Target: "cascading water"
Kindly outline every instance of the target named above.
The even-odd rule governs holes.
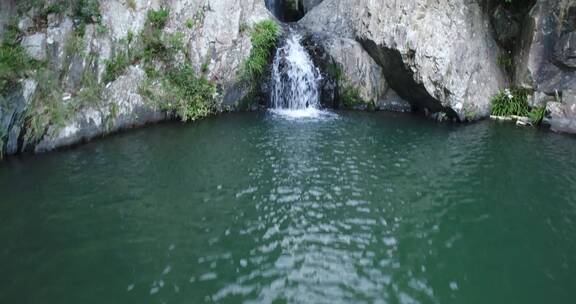
[[[288,37],[285,42],[284,46],[278,49],[273,63],[271,103],[274,110],[283,110],[298,111],[302,112],[318,110],[320,105],[319,100],[319,83],[321,76],[319,69],[316,68],[309,55],[301,44],[301,36],[296,33],[290,32]]]

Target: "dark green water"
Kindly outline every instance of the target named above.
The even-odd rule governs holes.
[[[231,114],[193,124],[164,124],[111,137],[70,150],[0,163],[0,303],[286,303],[576,303],[576,140],[572,137],[488,122],[466,125],[439,124],[412,116],[377,113],[342,113],[328,119],[291,121],[264,114]]]

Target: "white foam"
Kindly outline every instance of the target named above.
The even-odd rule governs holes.
[[[333,118],[337,116],[336,114],[331,112],[310,107],[311,108],[299,109],[271,109],[269,110],[274,116],[290,120],[305,120],[303,119],[316,120],[329,118]]]

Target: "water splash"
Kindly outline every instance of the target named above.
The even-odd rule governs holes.
[[[319,99],[319,82],[322,78],[319,69],[315,67],[313,62],[301,43],[302,37],[295,33],[290,33],[283,47],[278,49],[273,64],[271,103],[275,113],[296,118],[301,117],[315,117],[321,114]]]

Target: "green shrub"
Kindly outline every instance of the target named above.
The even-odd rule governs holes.
[[[19,79],[25,76],[27,72],[36,66],[36,62],[28,56],[24,49],[20,46],[19,41],[22,35],[14,24],[9,24],[6,29],[5,35],[0,47],[0,95],[4,96],[16,87]]]
[[[537,107],[533,108],[529,114],[530,119],[534,125],[540,125],[543,120],[545,116],[546,112],[546,108],[545,106],[543,107]]]
[[[106,66],[105,71],[103,77],[103,82],[106,83],[114,81],[118,76],[122,74],[127,67],[130,66],[131,62],[129,57],[124,51],[120,51],[111,59],[106,61]]]
[[[78,0],[74,10],[75,16],[81,23],[89,24],[92,23],[99,23],[101,20],[101,14],[98,0]]]
[[[115,80],[119,76],[131,65],[139,60],[142,56],[141,52],[133,45],[134,35],[132,31],[128,31],[126,38],[119,41],[119,47],[116,51],[114,57],[106,61],[106,67],[105,72],[103,76],[103,82],[107,83]]]
[[[145,84],[141,89],[141,93],[153,100],[156,106],[165,111],[173,112],[180,117],[183,121],[196,120],[207,116],[217,111],[217,105],[214,96],[216,92],[215,85],[203,77],[198,77],[195,72],[192,66],[186,63],[183,67],[170,70],[166,76],[160,80],[162,85],[161,90],[154,90],[151,84]]]
[[[251,34],[252,50],[242,69],[242,73],[241,78],[247,82],[257,82],[262,79],[268,65],[271,60],[279,38],[280,29],[277,23],[271,20],[266,20],[255,24]]]
[[[66,104],[62,102],[62,93],[58,82],[58,78],[56,73],[47,69],[43,69],[37,72],[36,78],[38,85],[36,95],[26,113],[26,123],[27,127],[26,140],[32,142],[39,140],[45,135],[50,125],[57,127],[62,127],[71,113],[70,109]]]
[[[75,31],[78,36],[83,37],[85,33],[86,25],[89,24],[99,24],[102,18],[101,14],[98,0],[79,0],[73,7],[74,16],[76,25]]]
[[[513,74],[514,65],[514,61],[512,55],[509,53],[505,53],[498,56],[498,65],[509,75]]]
[[[92,70],[86,70],[83,76],[82,83],[82,88],[77,94],[74,99],[75,112],[82,108],[93,107],[97,107],[102,104],[103,99],[102,95],[103,89],[103,85],[99,83],[96,75]]]
[[[51,14],[59,14],[65,11],[65,8],[63,4],[58,2],[56,2],[49,5],[48,6],[45,10],[45,13],[46,15]]]
[[[193,29],[195,25],[195,21],[192,19],[188,19],[186,22],[186,27],[190,29]]]
[[[17,85],[19,79],[25,76],[27,71],[33,67],[33,61],[28,56],[22,47],[18,46],[11,46],[3,44],[0,47],[0,95],[4,96],[14,89]]]
[[[492,100],[492,115],[499,116],[508,116],[513,115],[522,116],[526,116],[529,114],[528,95],[527,90],[523,89],[505,89],[496,95]]]
[[[167,38],[164,37],[162,30],[166,23],[169,13],[167,9],[161,9],[157,11],[152,10],[148,12],[148,19],[140,35],[140,40],[143,46],[143,51],[141,57],[146,61],[150,61],[154,59],[167,60],[169,56],[174,49],[173,47],[183,45],[182,38],[182,34],[175,34]]]
[[[166,9],[162,8],[158,10],[152,10],[148,11],[148,16],[147,14],[148,21],[152,26],[158,29],[163,28],[165,25],[167,21],[169,16],[169,11]]]

